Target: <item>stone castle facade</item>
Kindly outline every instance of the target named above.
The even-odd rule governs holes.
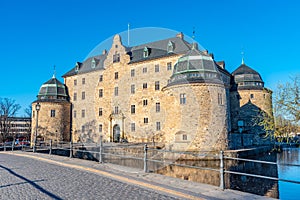
[[[40,131],[44,128],[48,131],[48,136],[42,133],[43,137],[78,142],[98,142],[101,134],[105,141],[114,142],[153,142],[169,149],[176,150],[222,150],[244,146],[261,145],[269,142],[264,136],[264,131],[252,121],[262,111],[272,115],[272,92],[264,87],[260,74],[243,63],[231,74],[225,68],[224,62],[216,62],[212,54],[198,49],[197,44],[185,41],[183,33],[179,33],[175,37],[131,47],[123,46],[120,35],[116,35],[113,39],[111,48],[100,55],[88,58],[83,63],[77,62],[74,68],[63,75],[65,83],[58,86],[62,89],[65,85],[63,95],[58,95],[57,99],[52,97],[42,99],[41,91],[43,87],[48,87],[46,83],[42,85],[38,98],[33,104],[33,108],[38,101],[41,105],[38,122]],[[33,116],[33,127],[35,127],[35,116]],[[51,118],[51,112],[58,114]]]

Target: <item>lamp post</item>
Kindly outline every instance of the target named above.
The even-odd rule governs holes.
[[[35,104],[36,113],[37,111],[36,118],[36,124],[35,131],[34,144],[33,151],[35,154],[36,150],[37,140],[38,124],[38,116],[41,105],[40,105],[38,101],[36,105]]]

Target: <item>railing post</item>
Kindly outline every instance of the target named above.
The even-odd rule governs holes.
[[[220,151],[220,187],[223,191],[225,189],[224,176],[224,152],[222,151]]]
[[[11,150],[14,151],[14,147],[15,141],[14,139],[12,142]]]
[[[70,143],[70,156],[68,157],[72,158],[73,154],[73,144],[71,140]]]
[[[148,172],[147,159],[147,153],[148,147],[147,149],[147,144],[145,144],[144,147],[144,172],[148,173],[146,172]]]
[[[49,151],[49,155],[53,154],[52,153],[52,139],[50,139],[50,145],[49,149],[50,147]]]
[[[99,151],[99,163],[103,163],[103,159],[102,155],[103,149],[103,142],[102,141],[103,137],[101,134],[100,136]]]

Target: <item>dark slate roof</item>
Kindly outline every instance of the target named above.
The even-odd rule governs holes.
[[[183,56],[178,59],[177,63],[175,63],[173,74],[170,81],[169,85],[188,83],[192,83],[201,82],[211,83],[224,84],[219,69],[220,68],[215,62],[211,56],[194,48],[193,48]]]
[[[260,90],[264,88],[264,83],[259,73],[248,66],[244,64],[241,64],[232,74],[234,78],[234,83],[232,84],[237,84],[237,89],[254,90],[258,89]]]
[[[232,75],[247,74],[258,74],[259,76],[259,73],[248,66],[244,64],[241,64],[232,74]]]
[[[140,45],[132,47],[128,53],[130,55],[131,59],[130,63],[133,63],[148,60],[176,54],[179,54],[187,52],[191,48],[189,43],[188,43],[184,40],[181,38],[177,37],[174,37],[170,38],[153,42]],[[144,58],[143,53],[146,46],[149,50],[149,55],[148,57]],[[173,50],[172,53],[168,53],[168,46],[169,42],[171,42],[173,46]]]
[[[53,76],[52,78],[43,84],[40,88],[38,95],[38,99],[67,99],[68,95],[67,94],[67,90],[64,84],[62,83]]]
[[[73,75],[87,73],[93,71],[103,70],[104,68],[104,62],[107,56],[107,54],[103,54],[97,56],[91,57],[87,59],[82,63],[78,62],[75,64],[79,66],[78,71],[76,70],[77,66],[76,66],[68,72],[62,76],[65,77],[71,76]],[[92,62],[94,62],[95,60],[95,66],[92,66]]]

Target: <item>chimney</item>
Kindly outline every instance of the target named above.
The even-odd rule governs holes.
[[[107,51],[105,48],[102,52],[103,56],[104,55],[108,52]]]
[[[181,31],[180,33],[176,34],[176,37],[183,39],[184,39],[184,35]]]

